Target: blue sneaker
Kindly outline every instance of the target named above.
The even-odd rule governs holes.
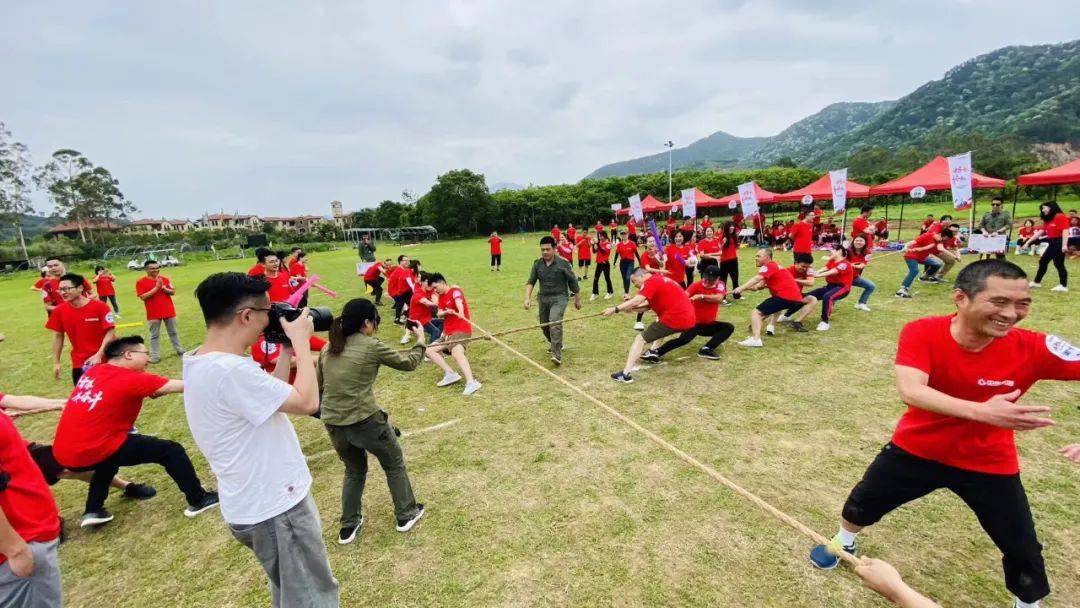
[[[838,557],[832,553],[826,545],[819,545],[813,548],[810,554],[810,562],[817,568],[825,570],[830,570],[835,568],[840,561]],[[838,539],[834,538],[829,544],[840,547],[849,554],[854,555],[856,550],[856,545],[844,546],[840,545]]]

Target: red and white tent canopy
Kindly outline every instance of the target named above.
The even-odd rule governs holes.
[[[777,198],[780,194],[763,189],[754,181],[753,185],[759,206],[778,202]],[[718,203],[711,206],[726,206],[733,202],[737,204],[741,201],[738,191],[735,193],[718,199]]]
[[[712,207],[719,206],[720,199],[718,199],[702,192],[696,188],[694,189],[695,195],[695,207]],[[682,201],[681,197],[672,203],[672,207],[681,207]]]
[[[784,202],[801,201],[806,195],[810,195],[814,201],[832,200],[832,189],[830,176],[827,172],[821,178],[802,188],[776,196],[776,202]],[[867,198],[870,196],[870,187],[847,179],[847,199]]]
[[[1071,184],[1080,183],[1080,158],[1071,162],[1055,168],[1033,173],[1021,175],[1016,179],[1019,186],[1052,185]]]
[[[947,159],[942,156],[938,156],[930,162],[909,174],[896,179],[870,188],[870,196],[901,194],[908,194],[913,188],[921,186],[927,191],[951,190],[950,172]],[[988,177],[972,172],[972,187],[976,189],[1005,188],[1005,180]]]
[[[642,201],[642,209],[643,213],[653,213],[669,211],[672,209],[672,205],[661,201],[651,195],[647,195]],[[630,211],[629,207],[624,207],[617,212],[618,215],[629,215]]]

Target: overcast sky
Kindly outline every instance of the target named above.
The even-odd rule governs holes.
[[[404,188],[422,195],[442,171],[466,167],[485,174],[488,182],[573,183],[602,164],[661,151],[668,138],[682,146],[720,129],[741,136],[770,135],[833,102],[896,99],[964,60],[1006,45],[1060,42],[1080,37],[1080,1],[977,1],[661,2],[653,1],[331,2],[262,2],[21,2],[5,0],[0,8],[0,118],[42,163],[54,149],[71,147],[111,170],[143,215],[195,217],[219,209],[274,215],[329,212],[329,200],[341,199],[349,211],[399,197]]]

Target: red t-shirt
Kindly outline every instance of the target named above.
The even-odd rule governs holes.
[[[785,233],[783,227],[774,227],[771,232],[774,242],[777,242],[785,238]]]
[[[630,220],[627,224],[628,235],[636,235],[637,229],[636,223],[634,220]]]
[[[822,220],[823,210],[819,208],[815,208],[812,210],[813,218],[813,224],[820,224]]]
[[[1018,389],[1025,392],[1037,381],[1043,379],[1080,380],[1080,349],[1057,337],[1014,327],[1005,337],[994,339],[983,351],[971,352],[960,347],[950,333],[951,316],[922,318],[907,324],[900,333],[895,363],[928,373],[930,387],[956,398],[979,402]],[[908,404],[908,409],[899,421],[892,439],[893,443],[914,455],[958,468],[985,473],[1010,475],[1018,473],[1019,465],[1012,430],[935,413]]]
[[[54,277],[46,277],[41,287],[43,291],[43,299],[53,306],[59,306],[64,303],[59,287],[59,279]],[[91,286],[88,280],[84,279],[84,287],[83,294],[89,296],[92,290]]]
[[[493,236],[488,238],[490,254],[493,255],[502,255],[501,245],[502,239],[497,236]]]
[[[560,228],[556,227],[552,229],[551,234],[557,242],[559,241],[561,233]]]
[[[175,308],[171,296],[162,290],[158,290],[153,296],[143,301],[145,306],[147,320],[155,320],[171,318],[176,316]],[[157,282],[149,277],[144,276],[137,281],[135,286],[137,295],[141,296],[155,288]],[[171,289],[171,284],[168,278],[159,275],[163,282],[163,286]]]
[[[705,239],[699,240],[697,246],[699,252],[705,254],[715,254],[721,251],[721,245],[719,240],[715,238],[711,239]]]
[[[306,264],[298,261],[294,261],[289,267],[288,269],[290,276],[295,277],[306,278],[308,274]]]
[[[139,415],[144,399],[151,396],[168,382],[168,378],[104,363],[92,367],[85,372],[74,388],[60,416],[52,448],[55,457],[59,463],[68,468],[93,466],[109,457],[123,444]]]
[[[599,233],[604,232],[604,228],[602,223],[598,221],[595,226],[594,229],[596,233]]]
[[[766,265],[762,266],[758,269],[759,274],[765,279],[766,285],[772,296],[791,301],[801,301],[802,295],[799,285],[796,283],[793,275],[780,267],[775,261],[769,261]]]
[[[888,222],[885,220],[880,220],[875,223],[875,233],[879,236],[885,233],[888,229]]]
[[[947,249],[953,250],[958,248],[960,240],[957,236],[953,236],[942,240],[942,245]]]
[[[931,219],[927,219],[922,222],[922,229],[924,232],[930,228],[934,223],[935,225],[935,220]]]
[[[792,252],[796,253],[803,253],[808,254],[812,253],[812,249],[813,231],[811,225],[799,220],[789,230],[789,236],[793,242]]]
[[[77,308],[68,303],[63,303],[53,310],[45,326],[47,329],[66,334],[71,343],[71,360],[73,369],[82,367],[86,359],[94,355],[100,348],[107,331],[115,326],[113,313],[107,305],[98,300],[89,300],[84,306]]]
[[[577,232],[576,228],[571,227],[567,229],[566,234],[568,242],[572,243],[576,243],[576,238]]]
[[[616,252],[620,260],[635,260],[637,252],[637,245],[631,241],[627,240],[626,242],[621,241],[616,244]]]
[[[686,262],[690,256],[690,251],[688,246],[678,246],[674,244],[670,244],[665,247],[665,268],[670,273],[667,275],[677,282],[685,284],[686,276]]]
[[[0,508],[15,532],[26,542],[51,542],[60,536],[60,520],[57,505],[41,471],[32,458],[23,439],[11,419],[0,413],[0,469],[10,475],[7,488],[0,493]],[[0,554],[0,565],[7,560],[6,555]]]
[[[642,252],[640,259],[640,265],[644,268],[661,269],[662,267],[657,258],[653,253],[648,250]]]
[[[251,355],[253,360],[264,370],[269,373],[273,372],[276,366],[277,362],[282,350],[282,344],[268,343],[264,338],[261,334],[251,348]],[[309,340],[309,349],[313,352],[317,352],[321,351],[327,342],[321,338],[313,335]],[[295,368],[291,369],[288,382],[291,384],[295,381],[296,372]]]
[[[930,226],[928,227],[927,232],[932,234],[936,234],[941,232],[942,228],[945,226],[940,222],[935,222]]]
[[[375,262],[364,272],[363,279],[366,281],[373,281],[377,279],[380,275],[383,268],[382,262]]]
[[[607,241],[599,241],[596,246],[596,264],[608,263],[610,258],[611,250],[611,244]]]
[[[38,289],[43,289],[48,281],[48,279],[41,277],[34,283],[33,288]]]
[[[914,260],[921,263],[937,250],[935,247],[919,251],[911,251],[910,249],[904,253],[904,258]],[[926,232],[915,239],[912,248],[926,247],[926,246],[937,243],[934,232]]]
[[[94,280],[96,291],[99,296],[115,296],[115,291],[113,283],[116,279],[114,277],[103,275],[97,275]]]
[[[572,265],[573,259],[573,246],[568,242],[561,242],[556,249],[558,256],[571,263]]]
[[[869,230],[870,224],[869,220],[860,215],[854,219],[852,226],[852,232],[851,234],[853,239]]]
[[[795,279],[809,279],[808,269],[801,269],[793,264],[785,269]],[[796,283],[797,287],[799,287],[801,292],[802,285]]]
[[[431,300],[433,292],[428,291],[422,287],[418,286],[412,293],[409,304],[408,316],[409,320],[417,321],[422,325],[429,323],[433,317],[431,308],[420,301],[425,298]]]
[[[295,290],[292,281],[292,277],[285,271],[279,271],[277,275],[272,278],[268,275],[263,276],[269,282],[270,287],[267,293],[272,302],[286,302]]]
[[[741,228],[743,224],[744,216],[741,212],[735,212],[732,217],[732,221],[737,227]]]
[[[713,226],[713,223],[709,220],[704,220],[699,224],[703,231]]]
[[[1033,226],[1023,226],[1018,230],[1018,234],[1021,239],[1025,239],[1029,238],[1034,235],[1035,229]]]
[[[665,229],[666,235],[667,233],[670,238],[672,234],[673,235],[676,230],[676,223],[673,218],[668,218],[670,219],[666,222]]]
[[[701,325],[715,323],[720,303],[703,300],[690,300],[695,312],[696,324]],[[689,286],[686,290],[687,296],[702,295],[726,295],[726,285],[720,281],[713,288],[709,288],[704,285],[702,281],[696,281]]]
[[[387,284],[387,292],[389,296],[394,297],[404,294],[412,290],[412,287],[415,283],[412,271],[399,265],[394,267],[390,272]]]
[[[260,263],[256,263],[246,272],[250,276],[265,276],[265,267]]]
[[[721,246],[721,261],[728,261],[737,259],[738,255],[738,242],[737,237],[732,236],[730,237],[725,237]]]
[[[460,301],[466,318],[471,319],[469,307],[462,290],[456,286],[452,286],[443,294],[439,296],[438,303],[438,308],[441,310],[457,311],[456,301]],[[459,317],[455,314],[447,314],[443,317],[444,321],[444,334],[448,336],[457,335],[471,335],[472,331],[472,327],[468,321]]]
[[[868,252],[864,254],[860,254],[850,251],[848,260],[853,264],[868,264],[872,254]],[[860,276],[864,269],[862,268],[855,268],[853,265],[854,277]]]
[[[1063,213],[1059,213],[1053,217],[1050,222],[1044,222],[1042,227],[1048,239],[1062,238],[1063,232],[1069,229],[1069,218]]]
[[[653,275],[646,279],[638,293],[648,300],[650,309],[657,314],[660,322],[674,330],[685,331],[694,327],[696,319],[695,310],[682,286],[672,279],[662,275]]]
[[[577,255],[579,260],[591,260],[591,244],[590,239],[586,236],[582,236],[577,239]]]
[[[836,269],[838,273],[826,276],[826,282],[830,284],[841,285],[849,290],[854,279],[854,269],[849,260],[844,260],[836,261],[829,259],[825,265],[825,269]]]

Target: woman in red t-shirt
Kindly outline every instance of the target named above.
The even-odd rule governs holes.
[[[721,248],[719,266],[721,273],[720,281],[729,292],[739,285],[738,248],[738,225],[732,221],[728,221],[723,224],[721,231]],[[734,299],[741,299],[741,293],[734,293]],[[732,283],[730,288],[726,287],[729,277]]]
[[[1059,278],[1059,285],[1053,288],[1052,291],[1061,292],[1067,292],[1068,275],[1065,263],[1067,244],[1064,234],[1069,230],[1069,220],[1056,201],[1047,201],[1040,206],[1040,216],[1043,222],[1038,232],[1048,245],[1040,258],[1036,275],[1030,286],[1039,288],[1051,262],[1057,270]]]
[[[833,245],[825,267],[815,273],[815,277],[826,279],[826,284],[809,292],[806,296],[812,296],[821,302],[821,321],[817,327],[817,331],[828,331],[830,327],[829,320],[837,302],[847,296],[850,292],[854,277],[854,269],[848,257],[848,250],[838,243]]]
[[[607,289],[605,299],[610,299],[613,295],[613,290],[610,272],[610,258],[612,251],[611,244],[606,233],[602,231],[598,231],[596,240],[593,244],[592,249],[595,254],[595,271],[593,279],[592,294],[589,301],[595,300],[599,294],[599,281],[602,274],[605,279]]]
[[[118,318],[120,312],[117,301],[114,284],[116,278],[111,271],[103,266],[99,265],[95,267],[95,274],[94,283],[98,298],[102,302],[109,302]]]
[[[858,302],[855,307],[860,310],[869,312],[868,300],[876,288],[875,284],[863,275],[872,255],[873,248],[868,239],[873,237],[865,232],[854,238],[849,249],[849,254],[848,258],[854,269],[854,279],[851,286],[857,286],[863,289]]]
[[[697,242],[697,247],[698,261],[697,266],[699,270],[703,272],[706,267],[719,265],[721,246],[720,240],[716,238],[715,232],[711,226],[704,231],[704,238]]]
[[[1033,256],[1036,255],[1034,245],[1036,231],[1033,220],[1029,219],[1018,229],[1018,237],[1016,243],[1016,255],[1027,253]]]
[[[501,246],[502,240],[498,235],[496,231],[493,231],[488,239],[491,265],[491,271],[501,271],[501,266],[502,250]]]

